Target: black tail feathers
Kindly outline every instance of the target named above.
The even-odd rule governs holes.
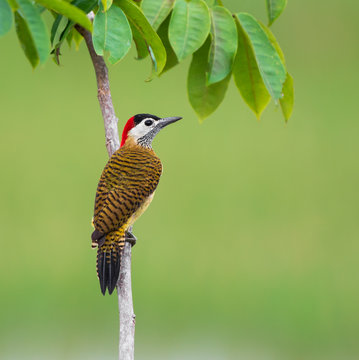
[[[118,280],[120,269],[121,258],[121,254],[122,248],[115,246],[110,249],[104,246],[99,246],[97,253],[97,273],[99,280],[102,294],[105,295],[107,287],[109,295],[111,295],[115,288]]]

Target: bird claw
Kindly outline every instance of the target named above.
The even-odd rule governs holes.
[[[136,244],[137,240],[137,238],[131,233],[133,232],[127,231],[126,230],[125,237],[125,242],[127,242],[131,244],[131,248],[132,247]]]
[[[106,235],[99,231],[100,230],[95,229],[92,234],[91,236],[92,242],[92,248],[100,247],[104,244],[106,237]]]
[[[101,247],[104,243],[106,239],[106,236],[102,236],[102,237],[96,240],[92,240],[92,244],[91,246],[92,248]]]

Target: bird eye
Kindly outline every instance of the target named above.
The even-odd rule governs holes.
[[[149,126],[153,124],[153,121],[151,120],[146,120],[145,123],[146,126]]]

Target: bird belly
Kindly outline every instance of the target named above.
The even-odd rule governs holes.
[[[152,201],[154,196],[154,191],[152,194],[148,196],[141,206],[131,217],[126,225],[127,225],[127,228],[133,225],[136,220],[144,213]]]

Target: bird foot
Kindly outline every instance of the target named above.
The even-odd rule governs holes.
[[[126,230],[125,237],[125,241],[131,244],[131,247],[133,247],[136,243],[137,242],[137,238],[131,233],[133,232],[127,231]]]
[[[91,236],[92,242],[92,248],[100,247],[104,244],[106,237],[106,235],[99,231],[100,230],[95,229]]]

